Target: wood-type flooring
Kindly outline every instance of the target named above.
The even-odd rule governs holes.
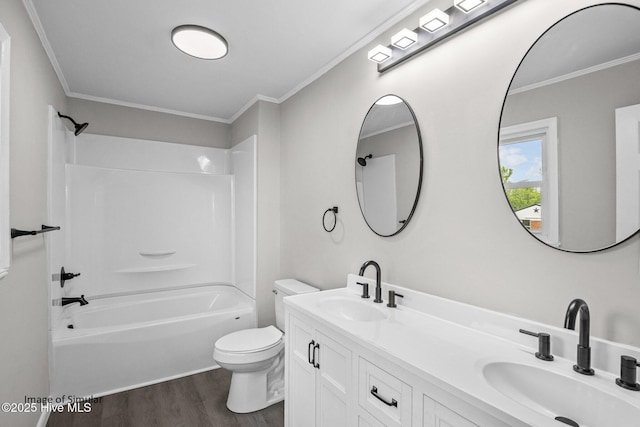
[[[101,401],[92,403],[90,412],[52,412],[46,427],[214,427],[282,427],[284,423],[284,401],[263,410],[247,414],[236,414],[226,409],[226,401],[231,377],[230,373],[222,368],[128,391],[102,397]]]

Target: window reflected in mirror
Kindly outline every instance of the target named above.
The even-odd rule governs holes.
[[[607,249],[636,234],[640,225],[640,132],[640,8],[622,4],[602,4],[581,9],[560,20],[540,36],[525,55],[514,75],[505,98],[500,122],[498,146],[498,171],[508,205],[523,228],[532,236],[551,247],[570,252],[589,252]]]

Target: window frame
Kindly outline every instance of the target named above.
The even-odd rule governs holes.
[[[549,118],[502,127],[499,134],[499,147],[502,147],[527,141],[538,139],[542,140],[542,182],[537,186],[538,181],[532,182],[525,187],[541,187],[542,227],[541,232],[533,232],[523,226],[532,235],[548,245],[556,247],[560,247],[559,232],[559,194],[558,171],[558,122],[557,117]],[[506,187],[503,182],[503,186],[506,195]],[[511,188],[518,188],[517,185]]]

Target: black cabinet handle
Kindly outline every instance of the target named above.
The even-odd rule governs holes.
[[[313,340],[309,342],[308,347],[308,363],[314,365],[315,368],[315,351],[314,349],[313,356],[313,360],[312,357],[312,348],[316,347],[315,346],[315,341]]]
[[[378,396],[378,391],[376,386],[372,386],[370,393],[376,398],[388,406],[398,407],[398,402],[394,399],[392,397],[391,402],[389,402],[383,398],[379,395]]]
[[[319,350],[320,345],[318,344],[320,343],[316,343],[314,346],[313,351],[313,366],[317,369],[321,368],[320,367],[319,363],[316,362],[316,350]]]

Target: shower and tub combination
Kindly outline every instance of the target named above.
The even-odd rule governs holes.
[[[48,219],[62,228],[46,237],[50,283],[50,372],[52,396],[99,396],[215,368],[213,353],[215,341],[227,333],[256,326],[255,294],[256,169],[255,136],[229,149],[221,149],[96,135],[67,131],[57,113],[50,107]],[[78,298],[69,304],[68,298]]]

